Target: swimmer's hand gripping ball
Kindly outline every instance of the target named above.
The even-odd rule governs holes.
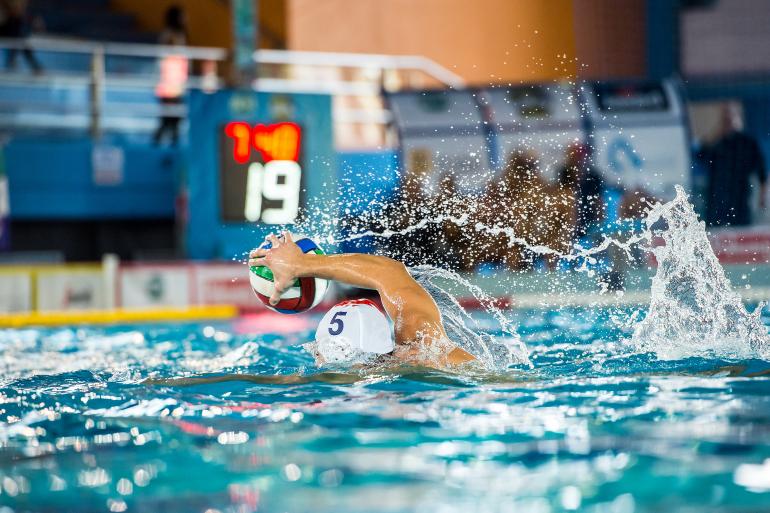
[[[272,270],[265,266],[251,266],[249,274],[250,284],[258,299],[269,309],[282,313],[291,314],[306,311],[318,305],[322,300],[328,288],[328,280],[309,277],[297,278],[292,286],[282,294],[278,303],[274,306],[270,304],[269,299],[275,289]],[[312,240],[304,236],[292,234],[294,241],[303,253],[324,254],[323,250]],[[272,246],[267,241],[259,247],[268,249]]]

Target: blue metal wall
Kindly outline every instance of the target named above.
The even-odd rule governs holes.
[[[49,141],[36,139],[14,139],[3,148],[9,183],[11,218],[21,220],[48,219],[115,219],[170,218],[174,216],[174,206],[181,161],[179,152],[145,145],[114,144],[123,151],[124,161],[122,179],[113,185],[98,185],[93,176],[92,155],[94,143],[88,139],[69,141]]]

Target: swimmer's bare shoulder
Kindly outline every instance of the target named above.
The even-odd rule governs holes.
[[[437,305],[428,292],[417,283],[402,263],[389,258],[375,255],[355,254],[320,255],[303,253],[293,241],[289,233],[284,233],[284,241],[274,236],[267,237],[272,245],[272,249],[257,249],[250,253],[249,265],[265,265],[273,272],[276,291],[270,299],[271,304],[276,304],[281,294],[299,277],[315,277],[342,282],[356,287],[376,290],[387,313],[393,321],[397,347],[394,355],[402,359],[414,359],[418,357],[422,345],[446,345],[448,340]],[[474,360],[473,356],[455,345],[444,354],[445,364],[455,365]]]

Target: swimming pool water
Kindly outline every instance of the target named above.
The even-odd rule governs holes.
[[[770,363],[759,360],[738,361],[701,358],[662,361],[629,347],[630,329],[613,320],[629,313],[604,309],[520,310],[511,313],[528,348],[534,368],[518,367],[496,374],[477,372],[462,374],[415,369],[330,370],[322,374],[297,344],[311,339],[314,317],[295,317],[287,330],[274,316],[230,323],[0,331],[0,512],[67,511],[216,512],[289,511],[337,512],[596,511],[619,513],[658,511],[770,511]],[[305,375],[306,383],[271,383],[264,375]],[[770,326],[770,311],[765,309],[763,323]],[[270,320],[274,333],[261,333]]]

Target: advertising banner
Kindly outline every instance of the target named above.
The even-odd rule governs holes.
[[[251,310],[258,306],[249,282],[248,267],[239,263],[209,263],[199,264],[186,262],[171,264],[140,264],[124,266],[119,271],[119,286],[120,306],[128,308],[143,308],[156,306],[171,307],[182,307],[194,305],[232,304],[243,310]]]
[[[26,312],[32,309],[32,274],[29,270],[13,268],[0,268],[0,313]]]
[[[438,90],[401,92],[389,95],[388,99],[400,137],[401,147],[401,171],[422,177],[428,193],[434,192],[443,177],[452,177],[459,193],[472,194],[481,192],[494,174],[490,157],[488,139],[483,117],[474,92],[469,90]]]
[[[195,288],[197,296],[194,301],[199,304],[233,304],[243,310],[251,310],[261,306],[258,302],[249,282],[248,267],[242,264],[202,264],[195,267]]]
[[[675,194],[674,186],[678,184],[690,189],[690,146],[687,133],[687,124],[683,101],[673,81],[658,82],[609,84],[601,83],[587,85],[582,91],[592,130],[592,145],[594,149],[594,161],[599,171],[603,173],[609,185],[628,190],[643,190],[649,195],[662,200],[672,199]]]
[[[104,274],[99,266],[78,267],[74,266],[58,266],[48,269],[42,269],[36,270],[36,288],[37,310],[44,311],[81,310],[101,309],[106,307],[105,287]]]
[[[710,230],[709,239],[715,254],[722,264],[743,264],[770,263],[770,226],[747,228],[716,228]]]
[[[119,274],[119,285],[120,305],[125,308],[158,306],[171,307],[184,307],[194,303],[191,301],[192,265],[136,265],[121,267]]]
[[[483,104],[488,107],[492,124],[497,134],[497,169],[504,167],[512,152],[521,151],[534,155],[538,159],[540,173],[547,179],[555,179],[558,170],[565,162],[568,147],[572,144],[585,141],[585,134],[582,124],[578,99],[573,86],[565,83],[488,89],[482,91]]]

